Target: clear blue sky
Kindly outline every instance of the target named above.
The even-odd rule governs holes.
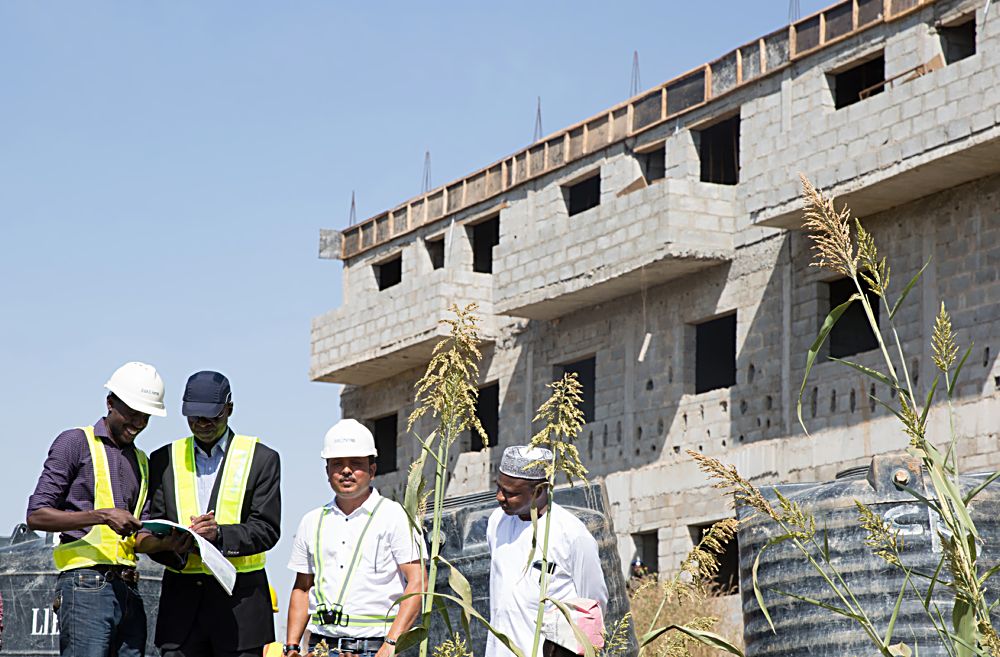
[[[0,510],[0,535],[19,523],[51,439],[64,428],[95,422],[103,414],[104,381],[125,360],[144,360],[157,366],[167,382],[169,418],[152,420],[138,442],[147,451],[188,433],[178,408],[185,377],[198,369],[219,369],[233,381],[236,430],[257,435],[282,453],[284,472],[284,534],[268,565],[284,604],[291,579],[283,566],[300,516],[330,496],[317,455],[324,431],[339,417],[338,386],[308,382],[310,318],[340,305],[340,263],[316,259],[318,229],[346,226],[352,189],[357,191],[359,219],[385,210],[420,191],[425,150],[431,150],[434,186],[479,168],[527,144],[533,134],[536,96],[542,97],[544,131],[550,132],[611,106],[628,96],[633,49],[639,51],[642,86],[651,87],[787,23],[786,0],[453,3],[199,1],[59,2],[4,0],[0,5],[0,345],[0,403],[8,427],[0,473],[6,503]],[[804,0],[802,16],[829,3]]]

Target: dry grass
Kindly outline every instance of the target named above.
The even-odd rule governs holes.
[[[657,627],[671,623],[709,630],[724,637],[738,647],[743,647],[739,600],[729,596],[719,596],[717,591],[705,586],[677,589],[668,581],[658,582],[655,576],[649,576],[633,582],[630,600],[636,634],[641,638],[651,624],[664,596],[669,596],[656,623]],[[673,632],[660,637],[644,650],[645,657],[678,657],[686,655],[693,657],[718,657],[722,652],[692,640],[684,640],[681,635]],[[712,627],[704,627],[708,619],[716,621]]]

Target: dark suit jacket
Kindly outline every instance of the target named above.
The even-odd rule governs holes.
[[[216,653],[249,650],[274,641],[273,616],[266,572],[238,573],[232,596],[228,595],[211,575],[188,575],[165,571],[163,581],[154,643],[162,649],[177,649],[185,639],[196,622],[209,630]],[[216,547],[226,556],[243,556],[267,551],[277,543],[280,533],[280,459],[275,451],[258,442],[249,471],[246,494],[239,524],[221,525]],[[175,501],[174,476],[171,461],[171,447],[168,443],[150,455],[150,518],[161,518],[187,525],[190,519],[178,519]],[[208,508],[215,507],[225,461],[222,462]],[[177,568],[178,564],[172,554],[150,555],[165,565]]]

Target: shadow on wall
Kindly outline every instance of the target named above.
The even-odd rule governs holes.
[[[587,397],[583,406],[589,419],[576,443],[592,478],[658,461],[666,448],[674,444],[671,434],[684,392],[693,385],[687,372],[694,364],[686,361],[684,344],[693,326],[675,321],[692,307],[693,288],[699,291],[697,306],[715,308],[729,272],[728,264],[676,281],[550,321],[531,321],[524,331],[513,337],[519,354],[503,402],[501,444],[507,445],[530,439],[531,432],[539,428],[530,424],[535,410],[550,394],[546,385],[566,371],[577,371]],[[495,450],[491,456],[491,472],[494,476],[502,450]],[[642,361],[638,361],[646,331],[652,334]]]

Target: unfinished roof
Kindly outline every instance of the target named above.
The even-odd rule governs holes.
[[[438,221],[454,213],[488,201],[511,189],[606,147],[642,133],[720,98],[747,84],[776,73],[798,60],[877,25],[894,21],[933,3],[937,0],[845,0],[733,50],[722,57],[694,69],[594,116],[548,136],[515,153],[469,175],[410,199],[394,209],[380,214],[340,231],[335,240],[329,233],[321,255],[346,260],[416,229]]]

